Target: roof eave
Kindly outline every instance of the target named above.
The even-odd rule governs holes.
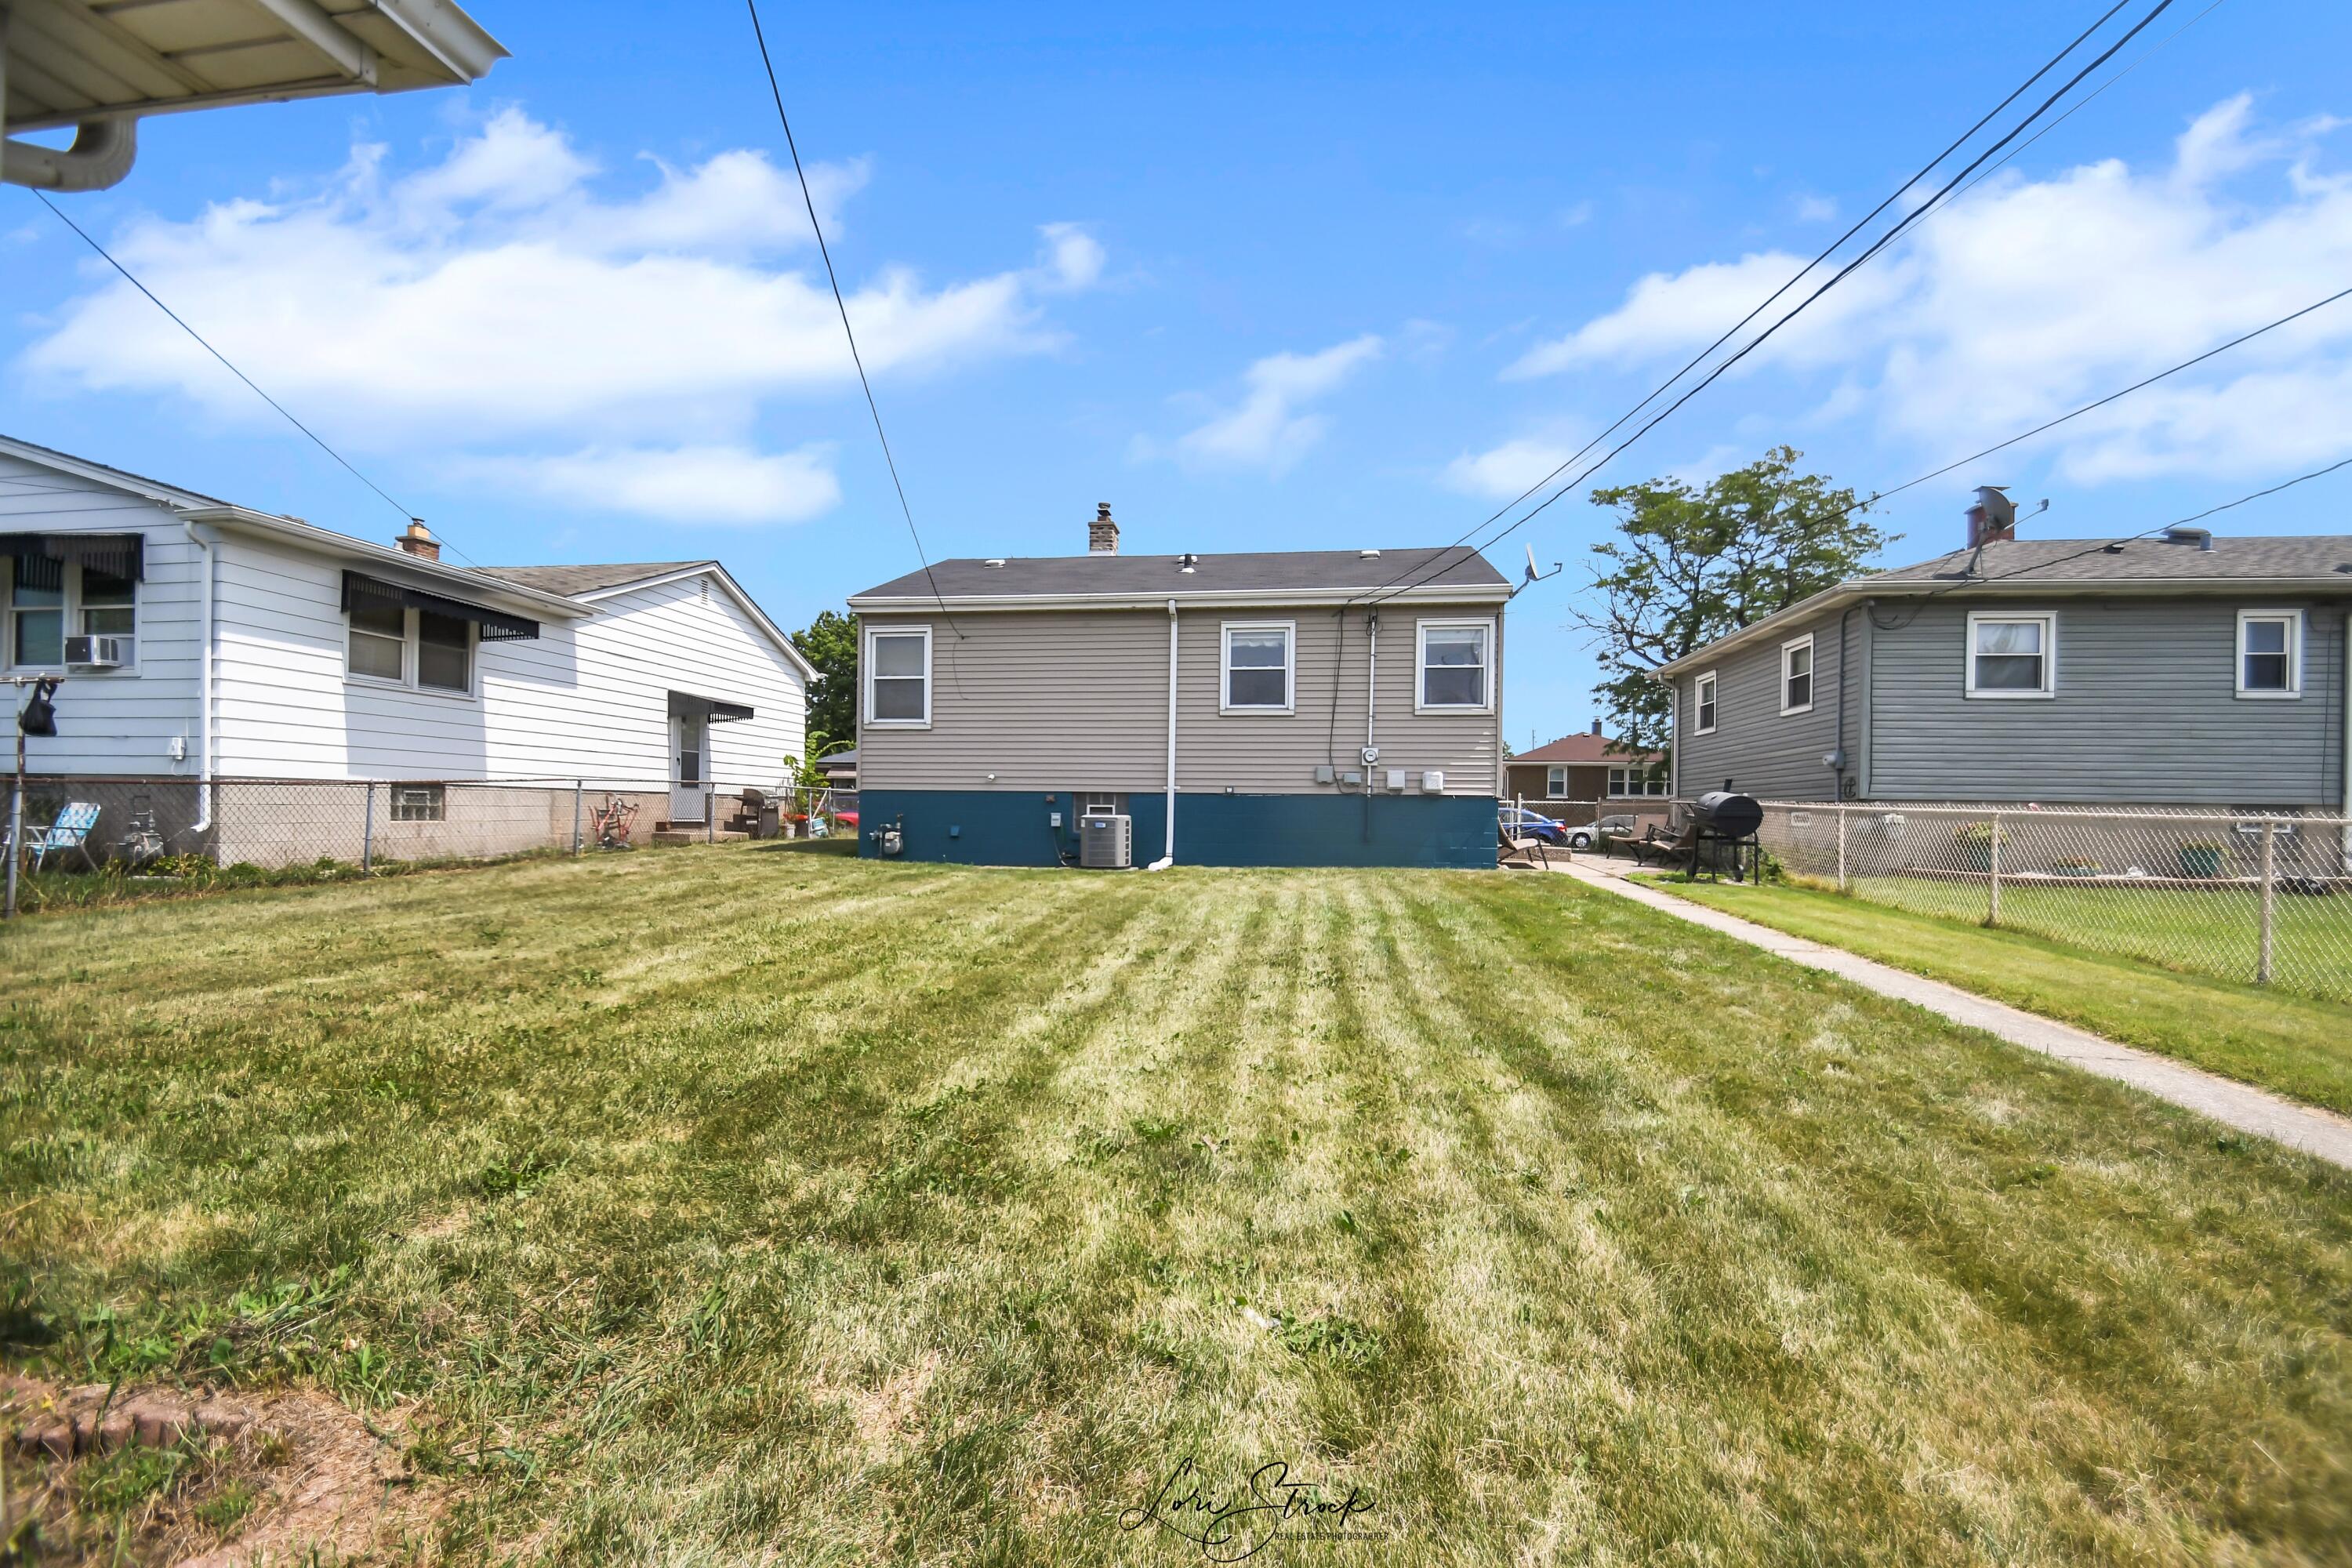
[[[324,554],[362,561],[391,570],[410,573],[440,584],[463,588],[469,596],[509,601],[558,619],[584,619],[599,613],[592,606],[568,597],[504,582],[475,572],[424,559],[392,546],[375,544],[299,521],[231,505],[208,505],[173,509],[184,520],[294,545]]]
[[[1171,599],[1188,607],[1205,607],[1285,605],[1343,605],[1360,602],[1381,591],[1372,588],[1337,588],[1329,589],[1174,589],[1149,593],[1048,594],[977,595],[882,595],[870,593],[850,595],[846,605],[859,612],[893,613],[942,609],[958,612],[1161,608]],[[1452,585],[1433,584],[1381,594],[1381,602],[1504,604],[1512,596],[1507,584]]]

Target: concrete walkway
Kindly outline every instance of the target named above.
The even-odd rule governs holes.
[[[1958,1024],[1982,1030],[2084,1070],[2120,1081],[2242,1131],[2265,1137],[2340,1166],[2352,1169],[2352,1119],[2298,1102],[1867,958],[1773,929],[1633,881],[1631,866],[1602,857],[1580,854],[1573,862],[1553,868],[1666,914],[1731,936],[1795,963],[1832,973],[1887,996],[1917,1005]]]

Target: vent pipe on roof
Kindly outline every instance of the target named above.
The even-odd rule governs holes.
[[[2210,530],[2182,525],[2176,525],[2166,529],[2164,538],[2167,543],[2194,546],[2201,551],[2210,552],[2213,549],[2213,537]]]
[[[1112,517],[1110,502],[1099,502],[1097,516],[1090,521],[1088,534],[1088,553],[1118,554],[1119,528]]]
[[[1601,721],[1596,717],[1591,721],[1590,733],[1597,738],[1601,732]]]

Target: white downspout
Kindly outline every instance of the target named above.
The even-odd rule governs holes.
[[[199,684],[197,722],[197,755],[199,770],[198,814],[191,830],[201,834],[212,828],[213,786],[213,744],[212,723],[215,664],[215,550],[201,536],[194,521],[183,519],[183,526],[192,544],[200,552],[199,582]]]
[[[1177,746],[1178,652],[1179,624],[1177,601],[1171,597],[1167,604],[1170,634],[1169,656],[1167,762],[1165,812],[1165,837],[1163,856],[1145,868],[1148,871],[1164,870],[1174,863]]]
[[[1377,636],[1379,618],[1375,610],[1368,616],[1368,668],[1367,724],[1365,748],[1366,794],[1372,793],[1371,778],[1372,756],[1376,750],[1374,731],[1377,686]]]

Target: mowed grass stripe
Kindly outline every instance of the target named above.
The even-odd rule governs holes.
[[[526,1540],[551,1561],[1165,1563],[1181,1542],[1118,1529],[1118,1513],[1188,1455],[1223,1488],[1268,1458],[1376,1496],[1387,1542],[1275,1548],[1336,1563],[2340,1560],[2347,1552],[2352,1182],[1932,1020],[1555,879],[1331,871],[1100,876],[950,870],[719,848],[51,917],[8,934],[0,1091],[10,1290],[70,1320],[98,1302],[174,1346],[238,1286],[351,1269],[324,1331],[388,1358],[454,1508],[440,1550],[467,1559]],[[201,942],[166,963],[167,916],[203,915]]]

